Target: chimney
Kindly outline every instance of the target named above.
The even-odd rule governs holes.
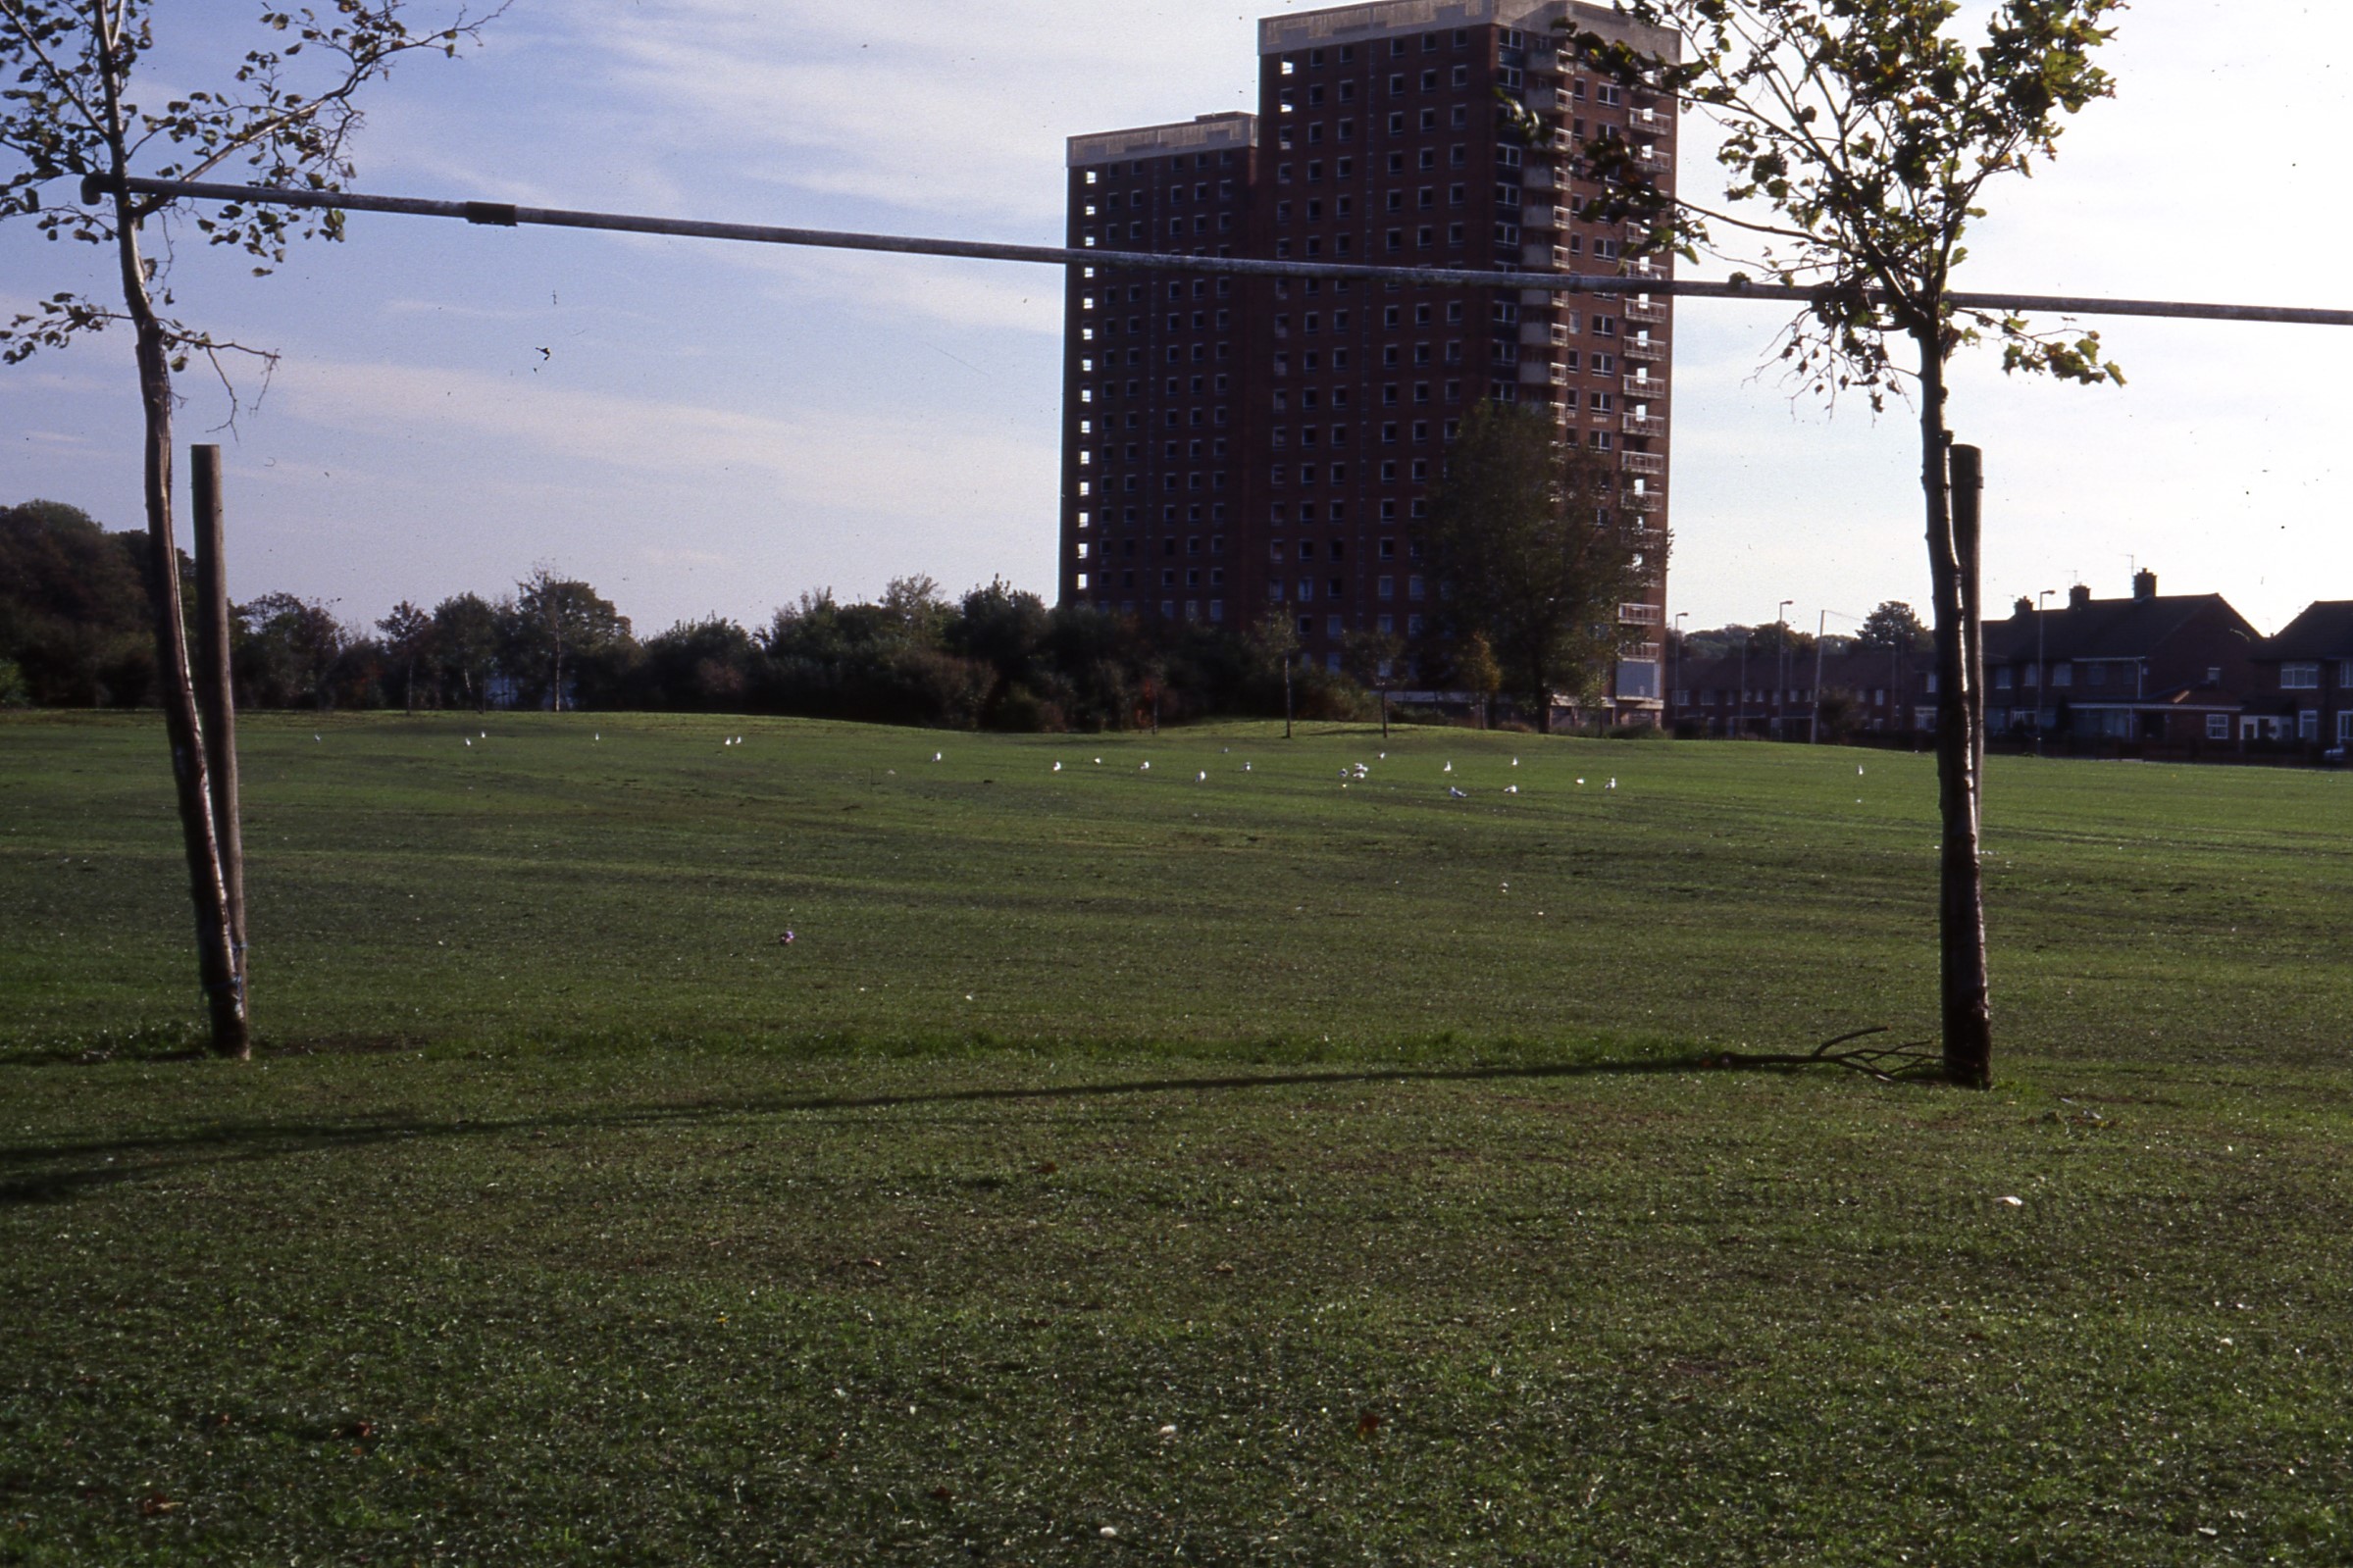
[[[2074,609],[2088,606],[2092,601],[2092,590],[2088,584],[2078,582],[2072,586],[2069,593],[2069,608]]]
[[[2135,573],[2133,580],[2133,592],[2135,601],[2152,601],[2157,595],[2157,575],[2152,571],[2144,569]]]
[[[2014,614],[2018,619],[2026,619],[2033,615],[2035,608],[2033,600],[2021,595],[2015,601]]]

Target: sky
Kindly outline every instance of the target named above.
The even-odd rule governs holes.
[[[232,595],[290,590],[364,624],[399,601],[504,591],[538,564],[591,582],[646,633],[713,614],[756,626],[811,589],[859,598],[918,572],[956,591],[997,578],[1052,598],[1059,484],[1060,274],[1043,267],[828,253],[354,214],[347,243],[304,245],[270,278],[179,232],[173,279],[187,320],[283,356],[268,384],[241,373],[242,412],[200,375],[183,377],[179,438],[225,445]],[[1058,244],[1066,135],[1253,106],[1255,17],[1296,8],[1128,0],[1004,0],[896,11],[809,0],[516,0],[472,51],[406,62],[369,97],[354,190],[793,226]],[[2171,592],[2221,592],[2267,633],[2316,598],[2353,598],[2346,351],[2353,329],[2114,320],[2094,324],[2130,383],[2096,390],[2003,377],[1992,349],[1959,367],[1951,411],[1958,437],[1985,448],[1988,605],[2084,582],[2122,596],[2137,564]],[[2343,193],[2353,189],[2353,6],[2298,0],[2139,0],[2105,55],[2120,91],[2072,123],[2054,167],[1994,188],[1959,285],[1987,290],[2352,307]],[[1756,304],[1685,301],[1677,305],[1669,609],[1697,627],[1789,619],[1838,632],[1884,599],[1927,600],[1912,415],[1794,397],[1768,366],[1781,316]],[[119,529],[139,524],[137,412],[128,337],[117,332],[0,371],[0,500],[60,499]],[[250,38],[256,0],[165,0],[150,97],[221,81]],[[0,309],[106,280],[99,255],[0,223]],[[1685,135],[1679,178],[1692,193],[1718,189],[1704,135]]]

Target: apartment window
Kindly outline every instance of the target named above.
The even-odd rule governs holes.
[[[2051,668],[2051,683],[2054,688],[2070,688],[2072,683],[2072,668],[2071,664],[2063,663]]]
[[[2353,708],[2338,713],[2336,738],[2341,742],[2353,742]]]
[[[1384,575],[1377,578],[1376,590],[1377,598],[1383,602],[1393,601],[1395,596],[1395,581],[1392,576]]]
[[[1425,580],[1421,575],[1415,574],[1407,577],[1407,598],[1411,601],[1422,601],[1426,596],[1426,588]]]
[[[2317,690],[2320,685],[2320,667],[2318,663],[2289,663],[2282,666],[2280,682],[2282,690]],[[2219,683],[2219,671],[2210,680],[2210,683]]]
[[[2222,714],[2209,714],[2206,720],[2206,735],[2209,740],[2225,741],[2230,738],[2230,722],[2228,716]]]

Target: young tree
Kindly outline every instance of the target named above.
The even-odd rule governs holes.
[[[1947,417],[1947,367],[1956,352],[1990,335],[2003,343],[2005,368],[2088,383],[2123,379],[2091,333],[2072,338],[1953,304],[1952,278],[1989,183],[2053,158],[2064,120],[2114,89],[2092,58],[2125,0],[1999,0],[1974,44],[1954,33],[1959,0],[1618,0],[1623,14],[1684,35],[1680,60],[1564,25],[1563,47],[1627,88],[1660,91],[1709,112],[1723,128],[1726,209],[1668,198],[1646,179],[1624,137],[1607,134],[1585,150],[1605,193],[1586,208],[1595,219],[1647,221],[1652,248],[1726,255],[1714,234],[1735,229],[1751,254],[1735,259],[1776,282],[1810,287],[1809,305],[1784,335],[1781,359],[1802,383],[1828,398],[1859,389],[1877,410],[1887,392],[1908,386],[1917,402],[1939,688],[1941,996],[1944,1072],[1956,1084],[1990,1085],[1991,1030],[1979,851],[1982,713],[1973,449],[1955,451]],[[1909,345],[1911,363],[1898,365],[1895,345]]]
[[[1601,696],[1623,642],[1618,606],[1644,598],[1663,565],[1665,540],[1621,501],[1618,477],[1598,452],[1560,438],[1550,420],[1538,410],[1485,402],[1471,409],[1431,500],[1430,542],[1448,622],[1458,640],[1483,635],[1501,669],[1503,686],[1528,702],[1548,732],[1554,692],[1566,689],[1585,701]]]
[[[1405,642],[1393,631],[1370,630],[1353,633],[1346,641],[1346,660],[1350,674],[1361,684],[1374,691],[1378,703],[1382,736],[1388,739],[1390,724],[1390,691],[1394,688],[1398,663],[1405,651]]]
[[[241,163],[261,184],[335,189],[351,175],[348,148],[359,122],[357,94],[403,54],[424,48],[450,53],[480,25],[461,13],[446,25],[413,32],[403,20],[404,0],[334,0],[323,9],[279,10],[264,0],[255,25],[263,36],[224,87],[186,86],[158,106],[149,93],[167,90],[140,69],[153,43],[152,0],[0,0],[0,220],[27,219],[50,238],[66,237],[110,249],[117,280],[106,298],[60,290],[0,329],[0,359],[12,364],[118,324],[130,328],[144,428],[143,458],[152,626],[196,920],[200,965],[216,1052],[249,1055],[247,1000],[230,908],[181,612],[173,519],[174,375],[199,355],[221,372],[223,355],[250,351],[175,318],[168,242],[148,243],[177,211],[172,199],[131,194],[123,183],[131,175],[196,180]],[[341,234],[340,213],[298,219],[280,209],[231,205],[194,223],[209,243],[242,249],[264,274],[282,260],[290,237]],[[57,205],[50,192],[60,181],[79,181],[80,206]],[[218,27],[219,20],[181,8],[177,15]]]
[[[1253,625],[1248,636],[1253,653],[1279,674],[1283,694],[1286,739],[1294,738],[1294,667],[1303,646],[1297,628],[1287,610],[1276,605]]]
[[[1489,728],[1493,698],[1503,689],[1505,677],[1486,633],[1474,632],[1460,643],[1455,659],[1455,678],[1477,696],[1479,728],[1483,731]],[[1549,729],[1550,691],[1543,698],[1547,733]]]
[[[428,613],[409,601],[403,600],[375,625],[384,636],[385,652],[402,666],[404,706],[406,713],[413,716],[416,711],[416,678],[419,664],[431,657],[434,622]]]

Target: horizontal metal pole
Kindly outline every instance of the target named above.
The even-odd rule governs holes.
[[[1427,269],[1009,244],[707,222],[482,203],[192,182],[129,177],[120,186],[133,195],[448,218],[490,227],[550,227],[805,247],[1035,264],[1248,277],[1345,278],[1408,285],[1540,290],[1567,294],[1638,294],[1806,305],[1828,291],[1788,284],[1650,278],[1637,276]],[[2353,327],[2353,310],[2194,303],[2098,297],[1955,292],[1950,301],[1960,309]],[[95,175],[82,181],[85,204],[115,189],[114,180]]]

